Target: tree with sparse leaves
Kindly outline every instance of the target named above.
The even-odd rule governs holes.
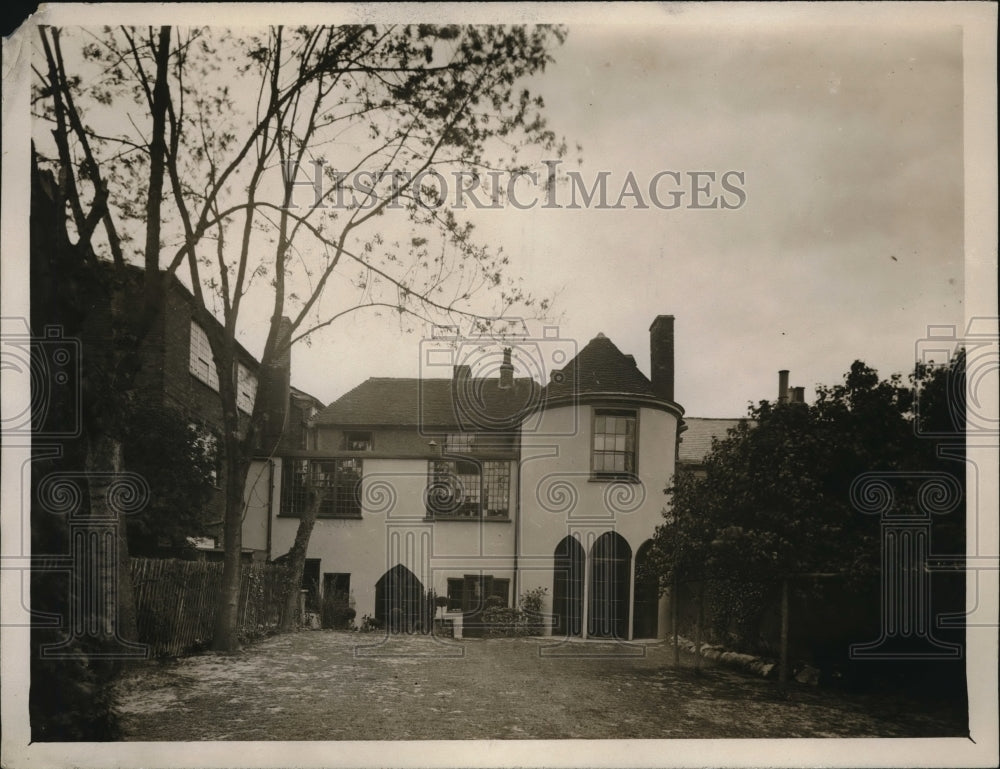
[[[161,281],[184,267],[195,299],[195,319],[206,332],[217,371],[224,426],[220,442],[226,498],[223,585],[213,644],[216,649],[235,649],[244,485],[252,456],[272,452],[277,437],[265,428],[264,405],[281,399],[281,384],[262,377],[251,419],[241,419],[237,407],[237,337],[264,307],[269,326],[260,366],[266,372],[293,345],[357,310],[443,322],[463,318],[485,328],[504,313],[539,314],[548,308],[508,273],[508,257],[475,241],[472,224],[440,196],[445,173],[469,190],[481,185],[485,176],[523,171],[522,150],[533,146],[561,157],[566,148],[546,126],[541,100],[526,87],[545,67],[565,33],[561,28],[515,26],[360,25],[325,27],[270,28],[246,34],[208,28],[40,30],[44,65],[36,68],[35,110],[52,137],[36,134],[41,166],[53,169],[75,234],[91,258],[111,261],[116,277],[134,260],[145,266],[144,303],[137,317],[111,303],[119,321],[116,387],[127,392],[135,376],[134,352],[160,308]],[[291,338],[283,338],[281,319],[291,319]]]

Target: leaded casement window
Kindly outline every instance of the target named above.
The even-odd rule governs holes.
[[[313,460],[308,459],[286,458],[283,462],[281,515],[300,516],[306,511],[310,497],[310,487],[320,494],[318,516],[328,518],[360,518],[362,514],[361,499],[361,486],[363,471],[362,459],[353,458]]]
[[[600,479],[635,479],[637,470],[637,415],[635,411],[615,409],[595,409],[593,414],[592,471],[594,477]]]
[[[511,463],[506,461],[431,460],[428,467],[428,482],[426,498],[426,509],[429,517],[440,518],[473,519],[486,518],[500,519],[509,517]]]
[[[476,450],[477,438],[476,433],[466,432],[460,433],[450,433],[446,435],[444,449],[446,453],[463,454],[469,454]]]

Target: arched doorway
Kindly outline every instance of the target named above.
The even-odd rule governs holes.
[[[386,571],[376,584],[375,598],[376,602],[375,617],[391,633],[405,632],[410,633],[423,630],[423,622],[426,611],[426,602],[423,587],[419,579],[404,565],[400,564]]]
[[[631,566],[631,548],[621,536],[614,532],[607,532],[597,539],[591,550],[591,568],[588,633],[592,637],[628,638],[629,597]]]
[[[553,636],[580,636],[582,632],[584,575],[585,573],[585,552],[577,539],[568,535],[556,547],[554,553],[553,598],[553,612],[556,624],[553,629]]]
[[[633,613],[633,638],[656,638],[658,633],[659,588],[657,576],[650,569],[650,557],[653,546],[652,540],[648,540],[641,545],[636,554],[635,601]]]

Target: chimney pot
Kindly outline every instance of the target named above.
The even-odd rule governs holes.
[[[657,397],[665,401],[674,402],[674,315],[658,315],[650,327],[651,379],[652,388]]]
[[[511,348],[504,348],[503,353],[503,362],[500,367],[499,388],[504,390],[513,388],[513,378],[514,368],[511,361]]]
[[[789,388],[788,384],[789,380],[789,370],[784,369],[779,371],[779,383],[778,402],[783,403],[787,402],[789,397]]]

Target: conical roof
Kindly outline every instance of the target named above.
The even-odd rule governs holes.
[[[656,397],[650,381],[638,368],[633,356],[622,353],[613,342],[600,332],[563,368],[552,373],[551,380],[544,390],[543,396],[546,401],[566,397],[595,393],[610,393]]]

